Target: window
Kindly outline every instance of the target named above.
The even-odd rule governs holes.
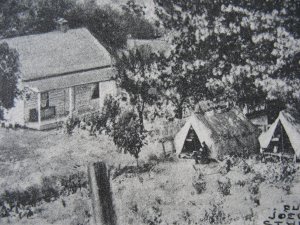
[[[42,93],[41,94],[41,108],[44,109],[49,107],[49,94],[48,92],[44,92]]]
[[[95,83],[93,89],[92,93],[92,97],[90,98],[94,99],[98,99],[99,97],[99,83]]]

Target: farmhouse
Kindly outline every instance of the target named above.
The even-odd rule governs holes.
[[[275,121],[266,132],[261,134],[259,138],[261,149],[261,153],[263,153],[266,157],[270,157],[275,156],[275,157],[291,159],[295,161],[296,159],[300,159],[300,118],[299,113],[291,110],[284,110],[279,113],[279,115]]]
[[[26,97],[18,101],[15,108],[10,111],[7,115],[8,119],[23,124],[28,127],[41,130],[53,127],[73,114],[80,115],[101,110],[106,94],[116,94],[116,85],[114,79],[114,70],[111,56],[108,52],[87,29],[83,28],[75,29],[67,29],[64,25],[63,29],[43,34],[24,36],[1,40],[8,43],[9,47],[16,49],[19,54],[21,80],[20,84],[23,90],[26,91]]]
[[[221,158],[225,155],[229,154],[242,155],[246,155],[258,152],[259,148],[258,137],[258,131],[254,125],[250,122],[247,119],[242,112],[235,108],[234,108],[226,112],[218,113],[213,111],[209,111],[203,114],[192,114],[187,120],[185,124],[177,134],[174,139],[177,156],[184,152],[188,154],[194,151],[199,151],[200,146],[204,143],[211,153],[210,157],[215,158]]]

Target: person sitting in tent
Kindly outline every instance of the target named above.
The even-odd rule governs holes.
[[[201,155],[200,151],[193,151],[192,158],[194,158],[195,162],[195,164],[199,164],[201,159],[201,157],[200,153]]]
[[[202,142],[202,147],[201,145],[200,152],[201,162],[203,163],[207,163],[209,159],[210,155],[210,151],[206,143],[204,142]]]

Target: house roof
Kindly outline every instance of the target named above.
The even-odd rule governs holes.
[[[65,32],[57,31],[41,34],[17,37],[13,38],[0,40],[0,42],[7,42],[10,47],[16,49],[19,54],[21,77],[23,81],[29,81],[58,75],[77,71],[81,71],[104,67],[111,65],[111,58],[108,52],[95,38],[86,28],[80,28],[78,29],[71,29]]]
[[[300,117],[299,113],[296,112],[291,110],[284,110],[279,113],[279,115],[275,121],[266,132],[262,133],[259,138],[259,140],[261,148],[268,148],[269,145],[272,139],[274,133],[279,123],[280,122],[285,130],[292,146],[295,152],[297,157],[300,157]]]
[[[241,144],[237,140],[247,136],[255,134],[256,135],[258,131],[252,123],[248,121],[241,111],[235,108],[234,108],[226,112],[216,113],[213,111],[206,112],[205,114],[192,114],[187,121],[181,130],[176,134],[175,139],[175,145],[176,151],[179,155],[183,147],[186,137],[191,125],[202,143],[204,141],[213,151],[211,156],[215,157],[217,153],[215,148],[219,142],[232,140],[232,143],[237,146]],[[254,145],[254,143],[249,143],[250,145]]]

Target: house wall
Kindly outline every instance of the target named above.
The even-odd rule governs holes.
[[[95,111],[100,110],[103,106],[105,98],[108,95],[116,95],[117,90],[116,83],[115,81],[111,80],[109,81],[99,82],[99,98],[95,99],[92,99],[92,96],[96,83],[87,84],[83,85],[75,86],[74,91],[75,89],[75,110],[79,115],[82,114],[86,113],[90,111]]]
[[[30,110],[31,109],[37,109],[38,107],[37,101],[38,97],[38,93],[36,92],[30,92],[29,97],[29,98],[24,100],[24,120],[25,122],[29,122]]]
[[[97,83],[86,84],[73,87],[74,91],[74,112],[78,114],[78,115],[83,114],[90,112],[94,112],[100,110],[100,105],[103,106],[104,100],[107,94],[115,95],[117,90],[115,81],[107,81],[99,83],[99,98],[92,99],[92,95],[94,91],[95,87]],[[53,90],[48,91],[49,99],[49,107],[55,107],[56,118],[61,117],[67,116],[69,114],[70,106],[70,89],[68,88]],[[32,91],[29,98],[24,101],[24,122],[30,122],[30,109],[38,109],[38,93]]]
[[[56,117],[62,117],[68,115],[69,111],[69,90],[67,89],[60,89],[56,90],[52,90],[48,92],[49,94],[49,107],[55,107]],[[37,111],[38,105],[38,93],[36,92],[31,92],[30,94],[30,98],[26,100],[25,99],[24,110],[24,116],[25,122],[29,122],[30,116],[30,110],[32,109],[36,109]]]
[[[111,95],[113,96],[117,94],[117,89],[116,82],[114,80],[110,80],[110,81],[101,82],[99,83],[100,93],[100,106],[102,107],[104,103],[105,98],[107,95]]]
[[[99,110],[100,106],[99,98],[95,99],[92,99],[92,96],[95,85],[95,83],[91,83],[93,84],[88,84],[76,86],[74,87],[75,99],[75,112],[80,115],[86,113],[90,111],[94,111]]]
[[[59,117],[65,116],[69,114],[69,90],[67,89],[60,89],[56,90],[53,90],[49,91],[49,107],[54,106],[55,106],[56,116]]]

